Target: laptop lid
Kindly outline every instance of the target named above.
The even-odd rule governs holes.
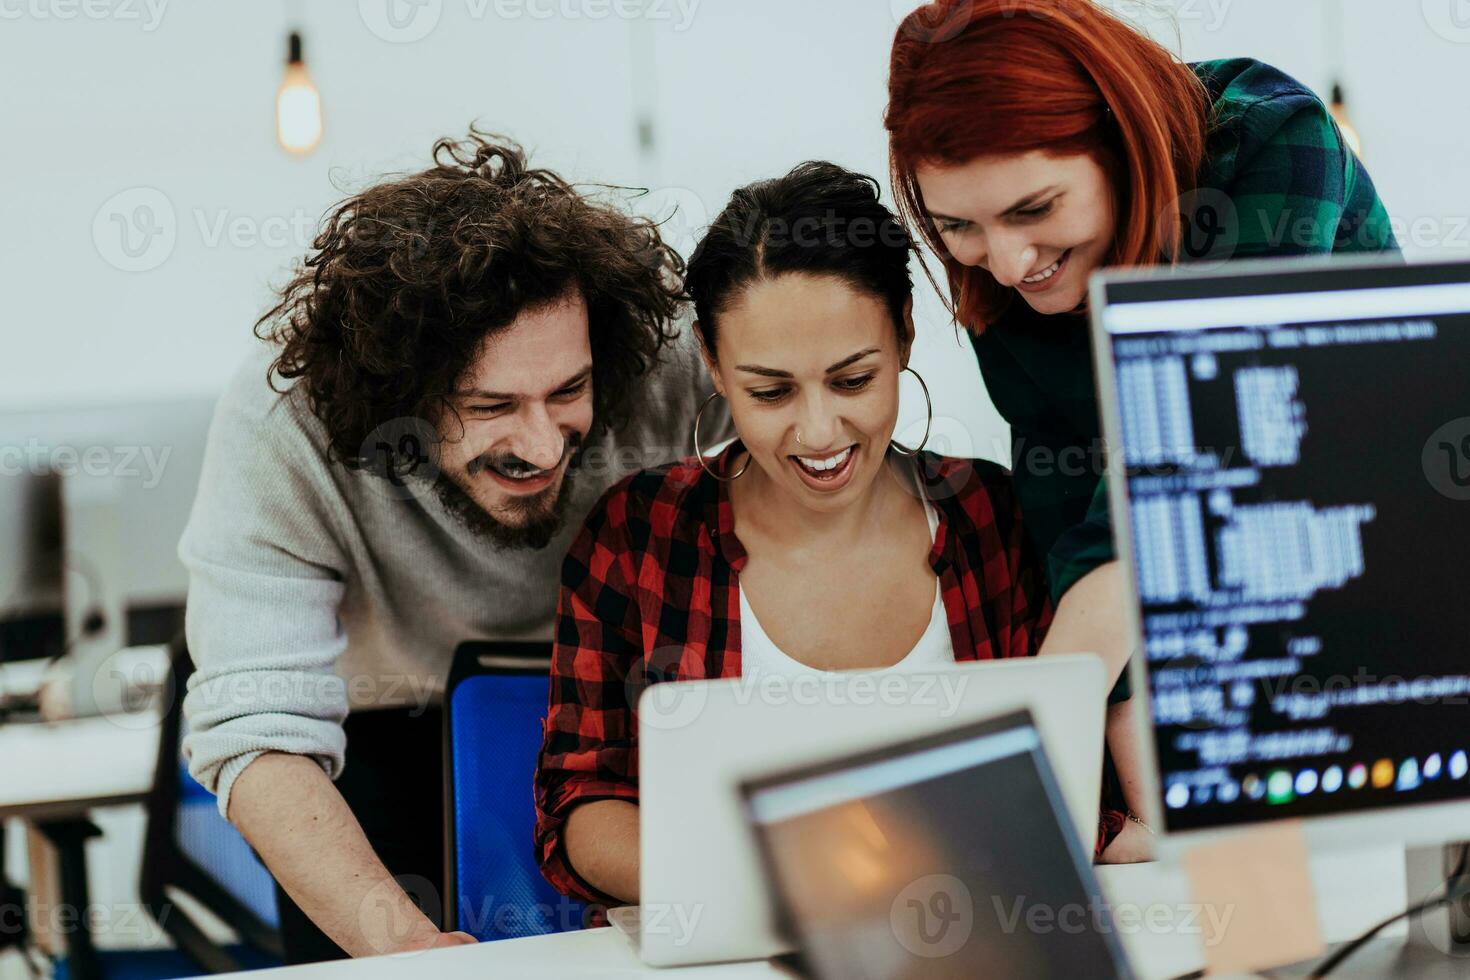
[[[1074,654],[957,664],[942,672],[851,671],[782,680],[770,677],[660,683],[646,689],[639,701],[641,959],[650,965],[667,966],[767,958],[792,948],[774,929],[755,842],[743,816],[738,787],[741,780],[1029,708],[1052,760],[1078,837],[1091,845],[1097,830],[1106,696],[1105,667],[1094,654]]]
[[[990,720],[742,783],[745,811],[757,835],[783,929],[799,946],[805,968],[821,980],[942,980],[988,976],[1043,977],[1130,977],[1130,972],[1091,866],[1091,850],[1077,836],[1030,712],[1020,711]]]

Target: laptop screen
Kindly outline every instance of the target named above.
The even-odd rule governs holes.
[[[1213,277],[1105,280],[1097,309],[1099,371],[1111,438],[1120,438],[1127,492],[1126,526],[1138,598],[1166,828],[1172,831],[1211,828],[1264,819],[1341,813],[1394,805],[1470,798],[1470,732],[1464,723],[1470,698],[1470,604],[1465,601],[1465,548],[1470,541],[1470,265],[1331,266]]]
[[[747,813],[758,835],[785,929],[797,943],[809,969],[820,977],[884,980],[993,976],[1092,976],[1127,975],[1085,852],[1077,840],[1028,712],[743,785]]]

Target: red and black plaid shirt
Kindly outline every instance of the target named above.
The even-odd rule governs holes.
[[[562,893],[597,904],[610,901],[572,870],[562,845],[565,820],[576,805],[602,799],[639,800],[636,700],[645,685],[662,681],[740,677],[741,633],[738,576],[747,556],[734,531],[734,515],[726,488],[692,460],[635,474],[611,489],[590,516],[564,561],[551,672],[549,712],[535,781],[536,847],[544,876]],[[926,453],[917,458],[922,484],[939,517],[929,561],[939,580],[957,662],[1035,655],[1051,616],[1045,580],[1023,528],[1008,472],[991,462],[945,458]],[[711,464],[723,475],[738,442]]]

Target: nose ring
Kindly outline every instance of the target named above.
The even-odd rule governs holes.
[[[795,431],[796,442],[797,441],[800,446],[807,447],[802,438],[799,427]]]

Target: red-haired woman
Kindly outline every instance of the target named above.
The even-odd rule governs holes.
[[[1102,443],[1088,335],[1082,313],[1089,275],[1100,267],[1314,253],[1397,250],[1387,214],[1364,167],[1346,145],[1327,108],[1311,91],[1280,71],[1248,58],[1185,65],[1148,37],[1089,0],[939,0],[915,11],[900,25],[892,49],[887,113],[892,180],[901,213],[943,262],[956,317],[969,330],[988,393],[1012,428],[1014,480],[1028,528],[1046,563],[1057,614],[1042,651],[1097,650],[1119,676],[1130,655],[1102,472]],[[1138,810],[1137,759],[1125,717],[1114,703],[1107,737],[1118,771],[1112,790]],[[1138,861],[1148,855],[1150,830],[1135,818],[1110,843],[1103,860]],[[1116,702],[1128,699],[1125,677],[1110,696]]]

